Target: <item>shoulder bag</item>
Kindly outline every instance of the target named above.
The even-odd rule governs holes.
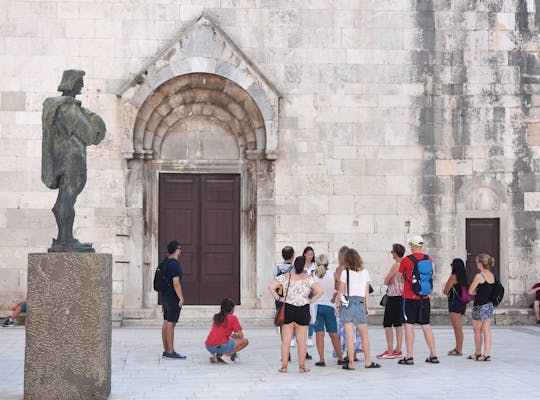
[[[277,326],[281,326],[284,324],[285,318],[285,303],[290,285],[291,276],[291,272],[290,274],[287,287],[283,301],[283,302],[278,309],[275,314],[274,321],[274,325]]]

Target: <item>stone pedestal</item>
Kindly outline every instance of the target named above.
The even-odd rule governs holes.
[[[62,253],[49,253],[45,254],[29,254],[28,265],[28,309],[26,327],[26,341],[24,391],[24,399],[37,399],[41,400],[54,399],[107,399],[111,389],[111,316],[112,294],[112,256],[107,254]]]

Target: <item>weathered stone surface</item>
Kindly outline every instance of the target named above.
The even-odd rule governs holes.
[[[112,258],[110,254],[34,253],[28,255],[28,309],[26,327],[26,342],[24,398],[28,400],[67,399],[107,399],[111,389],[111,313],[112,291]]]

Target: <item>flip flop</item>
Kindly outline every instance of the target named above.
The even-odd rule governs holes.
[[[481,355],[479,354],[473,354],[468,356],[467,355],[467,359],[471,360],[478,361],[479,357],[481,357]]]
[[[476,361],[489,362],[491,361],[491,357],[488,355],[489,356],[481,355],[482,356],[478,357]]]
[[[306,368],[307,367],[300,366],[299,368],[299,372],[301,373],[305,373],[310,372],[310,369]]]
[[[348,367],[350,366],[348,364],[344,364],[342,367],[342,369],[347,370],[355,370],[355,368]]]
[[[377,363],[373,362],[368,366],[365,366],[366,369],[368,369],[381,368],[381,365]]]
[[[320,367],[325,367],[326,365],[326,363],[324,362],[317,362],[313,365]]]
[[[428,357],[425,361],[426,363],[430,363],[437,364],[439,363],[439,360],[437,356],[433,356]]]
[[[283,366],[282,367],[278,369],[278,372],[282,373],[286,373],[287,371],[287,367]]]

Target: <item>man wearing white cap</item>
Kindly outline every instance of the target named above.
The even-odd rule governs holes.
[[[419,235],[415,235],[408,240],[412,254],[403,258],[400,265],[399,272],[403,274],[404,283],[403,298],[403,315],[405,326],[405,338],[407,354],[404,358],[399,360],[397,364],[410,365],[414,364],[413,357],[414,333],[414,324],[419,324],[422,328],[426,342],[430,351],[430,355],[425,361],[429,363],[440,363],[436,355],[434,337],[432,329],[430,325],[430,303],[429,294],[433,288],[432,280],[433,266],[431,257],[423,253],[423,249],[424,239]]]

